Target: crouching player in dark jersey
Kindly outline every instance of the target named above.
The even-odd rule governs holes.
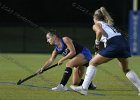
[[[60,65],[65,61],[68,59],[70,59],[66,64],[66,68],[63,75],[62,79],[60,83],[57,87],[52,88],[52,90],[67,90],[67,87],[65,86],[67,83],[72,73],[72,68],[74,68],[73,76],[72,80],[72,84],[75,85],[81,85],[83,83],[83,79],[81,79],[84,73],[84,65],[88,63],[89,63],[90,59],[91,61],[92,56],[91,52],[86,48],[80,45],[75,42],[70,38],[68,37],[64,37],[60,38],[55,30],[50,30],[52,31],[48,31],[46,35],[47,41],[50,45],[55,45],[55,48],[52,53],[50,58],[49,59],[45,64],[38,72],[38,73],[42,73],[42,70],[45,69],[50,66],[58,54],[62,54],[63,57],[58,61],[58,65]],[[89,89],[96,89],[96,86],[91,83],[89,86]]]

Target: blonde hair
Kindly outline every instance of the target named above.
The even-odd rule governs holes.
[[[114,23],[113,19],[112,18],[105,8],[104,7],[100,7],[100,9],[97,9],[94,14],[94,16],[99,17],[96,19],[101,20],[103,20],[110,25],[113,25]]]

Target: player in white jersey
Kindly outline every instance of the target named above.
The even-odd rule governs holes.
[[[89,85],[93,79],[95,75],[96,71],[96,67],[101,64],[105,63],[115,58],[117,58],[121,66],[123,71],[126,76],[134,85],[138,90],[138,95],[140,95],[140,80],[134,71],[131,71],[128,67],[128,60],[127,58],[131,56],[130,51],[129,45],[127,40],[121,35],[121,33],[116,30],[113,26],[113,20],[107,11],[104,7],[100,7],[102,8],[96,10],[93,16],[94,23],[96,23],[93,26],[93,32],[94,30],[96,34],[95,47],[95,51],[98,52],[92,59],[91,60],[87,69],[84,81],[82,85],[78,87],[74,86],[71,86],[72,89],[81,93],[82,94],[86,95],[87,94],[87,90]],[[98,51],[99,49],[99,47],[100,41],[105,42],[107,44],[105,48],[100,51]]]

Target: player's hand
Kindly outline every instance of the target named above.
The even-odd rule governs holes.
[[[44,69],[45,68],[43,68],[39,69],[36,73],[38,74],[42,74]]]
[[[99,45],[94,44],[96,45],[94,45],[94,50],[95,52],[99,52]]]
[[[63,64],[63,60],[61,58],[58,62],[58,66],[59,65]]]
[[[100,49],[99,44],[100,46],[100,41],[95,40],[94,49],[94,50],[97,54],[99,51],[99,47]]]

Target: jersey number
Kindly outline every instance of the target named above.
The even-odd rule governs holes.
[[[66,56],[70,51],[69,49],[65,49],[65,50],[62,54],[62,56]]]

